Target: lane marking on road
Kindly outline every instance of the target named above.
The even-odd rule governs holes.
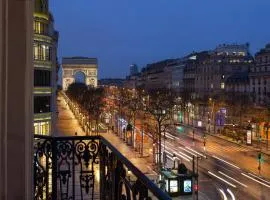
[[[212,155],[212,157],[217,159],[229,165],[238,169],[239,169],[241,168],[233,164],[218,157],[214,155]]]
[[[248,174],[241,173],[242,175],[256,182],[269,188],[270,188],[270,185],[268,185],[260,181],[259,181],[256,179],[252,177],[247,175]]]
[[[196,151],[191,148],[186,146],[185,148],[186,148],[195,153],[205,158],[206,158],[206,156]]]
[[[248,174],[250,175],[257,178],[262,181],[266,183],[270,184],[270,182],[263,179],[262,178],[251,173]]]
[[[224,179],[219,176],[218,176],[210,171],[208,171],[209,174],[217,178],[222,181],[235,188],[236,188],[236,186],[228,181]]]
[[[232,200],[235,200],[235,197],[232,191],[231,190],[227,188],[227,191],[230,195]]]
[[[166,132],[165,137],[169,138],[173,140],[175,139],[175,137],[167,133]]]
[[[220,171],[218,171],[219,173],[228,178],[243,186],[247,188],[248,186],[235,179]]]
[[[193,159],[187,155],[180,152],[176,152],[175,150],[168,147],[166,148],[170,150],[176,155],[177,155],[187,161],[189,162],[191,162],[189,161]],[[172,153],[168,152],[168,150],[165,150],[165,152],[170,153],[168,154],[173,155]],[[163,143],[162,146],[163,147],[164,147]]]
[[[189,160],[192,160],[193,158],[181,152],[178,152],[174,151],[174,154],[178,155],[178,156],[185,157]],[[182,155],[183,156],[181,156],[181,155]]]
[[[166,135],[170,135],[169,136],[174,139],[179,139],[179,138],[171,134],[166,132]]]
[[[167,155],[168,158],[173,161],[173,158],[171,156]]]
[[[223,197],[223,200],[227,200],[227,197],[225,193],[222,189],[219,189],[219,190]]]
[[[197,154],[191,152],[182,147],[177,147],[180,149],[181,149],[186,152],[196,157],[197,157]]]

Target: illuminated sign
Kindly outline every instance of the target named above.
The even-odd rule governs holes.
[[[202,121],[198,121],[198,127],[202,127]]]
[[[191,193],[192,191],[192,181],[190,180],[184,180],[184,193]]]
[[[176,192],[178,192],[178,184],[177,180],[170,180],[170,191],[171,193]]]

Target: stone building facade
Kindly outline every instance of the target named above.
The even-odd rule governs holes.
[[[253,98],[254,102],[258,105],[269,105],[270,101],[270,44],[267,44],[265,47],[255,54],[255,59],[256,65],[252,67],[249,74],[250,84],[250,92],[254,94]]]
[[[89,86],[97,87],[98,81],[98,77],[97,79],[98,73],[98,63],[97,58],[79,57],[65,57],[63,58],[62,59],[62,66],[63,70],[62,77],[62,84],[63,90],[67,90],[69,85],[74,82],[76,82],[76,75],[77,73],[81,75],[83,79],[82,82]]]
[[[56,100],[57,78],[57,56],[58,36],[58,32],[54,28],[54,19],[52,15],[49,11],[49,6],[47,0],[35,0],[34,9],[34,20],[33,24],[34,34],[33,53],[34,67],[34,89],[33,93],[34,103],[34,133],[42,135],[51,135],[54,131],[54,122],[56,118]]]
[[[254,63],[253,57],[249,54],[249,48],[248,44],[244,45],[224,45],[218,46],[215,50],[204,53],[199,59],[198,64],[196,68],[195,89],[198,98],[202,98],[206,96],[218,96],[226,91],[230,91],[230,88],[236,88],[231,84],[238,84],[238,82],[230,82],[229,88],[226,84],[231,77],[235,77],[240,74],[247,74]],[[245,92],[249,92],[247,85],[243,88],[247,88]],[[242,79],[238,79],[236,78],[235,81],[242,81]]]

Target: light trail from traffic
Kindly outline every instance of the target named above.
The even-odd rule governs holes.
[[[223,197],[223,200],[227,200],[227,197],[225,193],[222,189],[219,189],[219,190]]]
[[[208,171],[209,174],[217,178],[222,181],[235,188],[236,188],[236,185],[235,185],[224,179],[219,176],[218,176],[210,171]]]
[[[229,162],[218,157],[214,155],[211,156],[229,165],[238,169],[239,169],[241,168]]]
[[[263,179],[262,178],[255,175],[251,173],[247,173],[250,175],[257,178],[258,179],[266,183],[270,184],[270,182]]]
[[[270,185],[268,185],[250,176],[244,173],[241,173],[242,175],[256,182],[269,188],[270,188]]]
[[[220,171],[218,171],[219,173],[228,178],[243,186],[247,188],[248,186],[235,179]]]
[[[235,200],[235,197],[233,193],[230,189],[227,189],[227,191],[230,195],[232,200]]]

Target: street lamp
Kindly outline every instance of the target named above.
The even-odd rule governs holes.
[[[177,158],[175,154],[174,153],[172,157],[173,159],[173,169],[176,169],[176,158]]]
[[[211,121],[210,117],[210,113],[208,111],[208,131],[210,134],[210,125]]]
[[[249,123],[247,127],[247,131],[246,136],[247,138],[246,143],[249,145],[253,144],[252,143],[252,127],[250,123],[250,120]]]
[[[194,133],[195,135],[195,130],[193,130],[193,147],[195,143]]]
[[[233,138],[235,138],[235,124],[233,124]]]
[[[142,125],[141,130],[142,128],[141,133],[141,157],[143,157],[143,149],[144,147],[143,148],[144,138],[144,134],[145,130],[144,132],[145,128],[144,124],[145,122],[144,123],[145,119],[146,106],[143,104],[143,111],[144,109],[143,114]],[[144,102],[144,99],[143,100]]]
[[[204,153],[206,154],[206,133],[204,131],[204,137],[203,135],[204,143]],[[206,156],[207,155],[205,155],[205,156]]]
[[[266,138],[266,150],[268,150],[268,131],[270,127],[270,124],[266,122],[265,121],[264,127]]]

